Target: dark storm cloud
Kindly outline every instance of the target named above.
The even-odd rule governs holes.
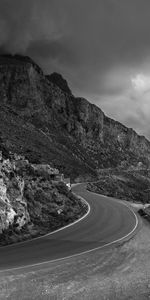
[[[150,20],[149,16],[150,8],[150,4],[149,0],[91,0],[54,0],[0,0],[0,44],[5,50],[16,52],[23,51],[30,52],[34,55],[44,59],[53,56],[61,61],[65,68],[74,65],[74,59],[76,62],[76,69],[80,69],[82,77],[88,77],[91,71],[95,78],[97,73],[100,74],[117,64],[136,64],[140,59],[141,63],[149,51],[150,43],[149,34]]]
[[[59,38],[55,38],[55,35],[45,42],[44,38],[41,37],[40,48],[37,41],[32,42],[27,52],[29,54],[32,47],[32,55],[38,57],[42,61],[49,59],[49,64],[46,63],[46,71],[51,70],[51,61],[55,58],[55,62],[68,76],[69,72],[74,82],[75,88],[84,92],[91,92],[103,93],[107,92],[107,87],[111,92],[111,88],[106,85],[104,76],[108,71],[117,66],[128,66],[133,69],[143,64],[145,57],[149,56],[150,52],[150,40],[149,36],[150,20],[149,16],[150,8],[150,4],[149,0],[121,0],[117,1],[113,0],[80,0],[73,1],[67,0],[57,1],[45,4],[45,9],[52,9],[55,5],[55,11],[53,8],[53,14],[50,13],[50,17],[52,18]],[[56,12],[59,7],[59,18]],[[113,85],[112,92],[116,91]],[[121,88],[116,86],[116,90]],[[60,29],[60,38],[59,36]]]
[[[64,38],[58,38],[60,39],[44,40],[40,40],[32,41],[29,46],[27,50],[28,53],[32,56],[36,55],[40,60],[40,58],[46,60],[48,60],[49,58],[58,60],[59,61],[65,65],[74,66],[80,62],[76,56],[76,50],[71,47],[66,43]]]
[[[1,51],[13,52],[17,51],[18,52],[26,48],[30,39],[30,23],[32,16],[33,7],[32,2],[28,1],[28,0],[25,2],[17,0],[14,1],[2,0],[0,2],[0,43]]]
[[[58,38],[56,37],[61,34],[61,28],[58,27],[62,25],[63,17],[61,18],[60,22],[57,22],[57,18],[60,19],[59,14],[59,9],[55,6],[55,2],[51,0],[43,0],[45,1],[37,0],[0,0],[0,42],[1,52],[3,51],[15,53],[18,52],[25,52],[32,42],[40,39],[44,41],[45,39]]]
[[[114,112],[130,126],[137,124],[136,128],[138,129],[138,117],[143,118],[139,112],[140,105],[144,115],[148,109],[148,96],[144,96],[140,104],[142,94],[137,95],[132,83],[131,77],[135,77],[135,83],[139,84],[137,73],[146,73],[146,78],[150,76],[150,36],[149,32],[150,24],[150,0],[25,0],[0,0],[0,52],[23,53],[27,55],[31,55],[44,69],[47,74],[53,71],[59,71],[65,75],[68,80],[72,83],[73,92],[79,95],[86,96],[91,100],[101,106],[108,113],[114,115]],[[124,115],[124,109],[128,103],[128,110]]]

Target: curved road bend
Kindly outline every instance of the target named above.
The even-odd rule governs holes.
[[[15,268],[36,264],[43,262],[62,258],[76,254],[96,248],[119,239],[123,237],[132,231],[136,224],[136,220],[135,216],[129,208],[119,202],[100,195],[93,194],[85,190],[85,184],[74,186],[74,192],[86,199],[90,205],[91,209],[89,215],[84,219],[74,225],[53,234],[37,239],[0,248],[0,270]]]

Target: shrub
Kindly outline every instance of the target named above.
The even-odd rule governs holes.
[[[68,196],[69,192],[67,186],[62,182],[58,182],[58,184],[56,186],[59,193],[64,195],[67,196]]]

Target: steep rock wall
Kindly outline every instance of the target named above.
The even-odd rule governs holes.
[[[47,138],[47,146],[52,159],[56,167],[62,168],[67,175],[83,173],[87,176],[90,172],[94,177],[100,168],[106,168],[119,166],[136,165],[140,162],[146,167],[149,167],[150,161],[150,142],[144,137],[139,135],[132,129],[126,127],[120,123],[107,117],[100,108],[84,99],[74,97],[67,89],[68,85],[61,75],[56,76],[55,80],[50,80],[51,76],[45,76],[40,68],[29,58],[16,56],[6,59],[0,58],[0,104],[17,114],[24,129],[28,127],[28,134],[36,131],[36,135],[39,140],[39,148],[40,156],[44,157],[44,162],[48,162],[49,153],[44,156],[45,150],[44,145]],[[33,156],[32,149],[35,143],[34,139],[30,148]],[[15,124],[16,135],[19,130]],[[9,146],[9,138],[7,134],[7,143]],[[9,112],[9,119],[12,120],[12,116]],[[69,172],[69,164],[72,165]],[[22,151],[25,153],[24,145]],[[67,161],[67,156],[71,159]]]

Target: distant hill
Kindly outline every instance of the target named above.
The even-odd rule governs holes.
[[[140,136],[132,129],[126,127],[120,123],[107,117],[100,108],[84,99],[74,97],[65,79],[60,75],[56,73],[45,76],[40,68],[31,58],[18,55],[14,56],[8,55],[0,56],[0,143],[6,153],[8,150],[16,153],[25,155],[31,162],[38,163],[50,163],[72,179],[78,181],[97,179],[100,169],[120,167],[126,169],[131,165],[136,166],[140,164],[144,168],[150,167],[150,143],[144,136]]]

